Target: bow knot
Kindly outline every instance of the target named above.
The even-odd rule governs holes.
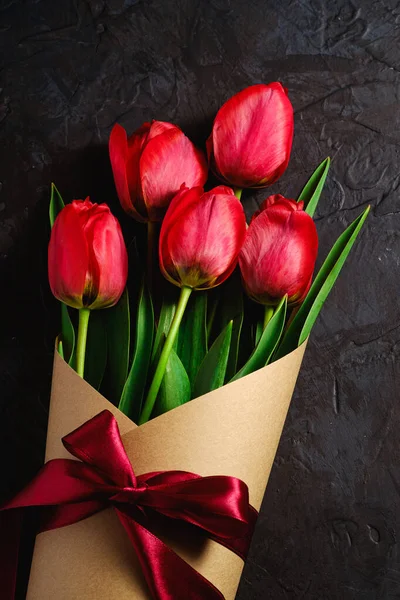
[[[113,495],[109,499],[112,504],[132,504],[134,505],[140,503],[141,499],[149,487],[145,484],[138,487],[131,487],[127,486],[119,490]]]
[[[136,476],[123,445],[116,420],[110,412],[105,410],[65,437],[63,443],[67,450],[79,460],[55,459],[47,462],[34,480],[10,502],[0,508],[0,516],[7,517],[6,512],[10,510],[16,511],[29,507],[41,507],[42,520],[40,531],[51,530],[80,521],[108,507],[113,508],[126,531],[136,551],[152,596],[156,600],[187,600],[187,589],[191,590],[191,600],[220,600],[224,597],[213,585],[161,541],[153,532],[152,515],[156,514],[174,520],[174,527],[182,527],[184,522],[201,530],[210,538],[226,547],[245,559],[257,513],[249,504],[247,485],[237,478],[225,476],[204,477],[185,471],[168,471],[148,473]],[[11,569],[4,569],[6,580],[0,582],[4,600],[13,600],[18,551]],[[3,518],[2,531],[0,538],[0,560],[10,561],[10,548],[18,546],[12,535],[6,535],[6,519]],[[185,580],[185,589],[180,585]],[[15,539],[19,535],[14,531]]]

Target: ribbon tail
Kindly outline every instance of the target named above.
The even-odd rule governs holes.
[[[255,526],[258,516],[258,512],[249,504],[248,526],[248,530],[246,535],[242,537],[226,538],[218,536],[208,533],[208,537],[235,553],[244,561],[246,560]]]
[[[135,549],[145,578],[154,600],[204,600],[224,600],[222,593],[210,582],[194,569],[158,538],[148,530],[119,509],[114,508],[131,541]]]
[[[19,549],[22,526],[23,514],[23,510],[13,510],[6,513],[0,511],[0,562],[1,566],[0,571],[0,584],[1,596],[3,600],[15,600]]]

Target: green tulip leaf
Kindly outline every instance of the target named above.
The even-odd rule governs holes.
[[[102,382],[107,362],[107,336],[105,323],[106,319],[105,311],[101,310],[93,310],[90,315],[88,327],[88,334],[86,348],[85,362],[84,379],[93,387],[98,390]]]
[[[265,366],[269,363],[272,356],[278,344],[282,334],[285,322],[287,307],[287,297],[285,296],[279,304],[274,314],[262,333],[259,343],[246,363],[230,381],[234,381],[251,373]]]
[[[167,364],[163,379],[152,414],[152,418],[158,416],[191,400],[191,388],[189,379],[183,364],[176,353],[172,348]]]
[[[240,340],[244,316],[244,309],[242,285],[239,274],[235,272],[222,287],[221,285],[221,291],[218,324],[222,330],[231,321],[233,322],[232,327],[232,333],[227,367],[226,370],[226,379],[229,380],[235,375],[237,368]]]
[[[62,340],[58,339],[57,342],[57,350],[62,359],[64,359],[64,355],[63,346]]]
[[[245,294],[243,294],[243,303],[244,311],[243,324],[240,338],[238,362],[236,372],[245,364],[253,352],[258,342],[257,337],[257,323],[263,323],[263,306],[253,301]],[[236,374],[234,373],[232,377]]]
[[[51,185],[51,193],[49,209],[49,216],[51,228],[53,227],[56,218],[59,213],[64,207],[64,203],[62,198],[57,188],[53,182]]]
[[[176,351],[182,362],[188,375],[191,385],[193,385],[200,365],[207,351],[207,328],[206,324],[207,316],[207,292],[197,291],[192,294],[179,329]]]
[[[139,296],[136,320],[135,345],[131,367],[124,387],[122,393],[119,405],[119,409],[135,422],[137,423],[141,412],[143,399],[151,358],[154,332],[154,315],[151,297],[145,283],[143,282]]]
[[[276,358],[280,358],[293,350],[304,342],[309,335],[316,319],[345,262],[348,255],[370,211],[369,205],[360,216],[355,219],[347,229],[343,232],[335,243],[318,273],[304,301],[289,326],[278,349]]]
[[[63,347],[63,357],[68,364],[75,368],[75,330],[70,317],[69,312],[68,306],[61,302],[61,333],[60,335]]]
[[[116,305],[110,308],[104,309],[105,323],[107,338],[107,367],[104,379],[104,391],[106,396],[113,404],[118,405],[128,375],[130,348],[130,317],[129,296],[126,288],[120,299]]]
[[[225,328],[217,338],[204,358],[198,371],[193,388],[193,398],[198,397],[224,385],[228,363],[230,347],[231,343],[233,326],[233,321],[230,321]]]
[[[169,294],[166,294],[161,307],[160,314],[156,331],[151,359],[153,365],[161,350],[166,337],[169,331],[175,312],[177,304],[176,299]]]
[[[221,288],[224,286],[219,286],[212,289],[207,292],[207,343],[210,344],[211,340],[214,341],[215,334],[214,333],[215,325],[217,318],[217,313],[221,298]]]
[[[260,320],[256,322],[255,327],[255,346],[257,346],[260,340],[264,329],[264,325],[262,320]]]
[[[308,181],[298,197],[298,201],[304,201],[305,207],[305,211],[312,217],[314,214],[318,204],[322,190],[324,186],[330,165],[330,157],[327,157],[316,169]]]

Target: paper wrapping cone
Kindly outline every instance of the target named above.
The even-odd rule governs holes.
[[[251,505],[259,510],[305,350],[304,344],[290,354],[260,370],[190,402],[138,427],[80,377],[55,353],[46,453],[46,459],[71,457],[62,445],[61,438],[104,409],[111,410],[118,422],[123,442],[136,474],[167,470],[186,470],[202,475],[226,475],[238,477],[248,484]],[[97,600],[102,597],[111,600],[152,600],[134,552],[122,526],[110,508],[74,525],[39,534],[36,541],[27,596],[27,600]],[[213,541],[203,539],[200,547],[186,539],[185,544],[167,541],[182,557],[219,589],[227,600],[234,600],[244,562],[232,552]]]

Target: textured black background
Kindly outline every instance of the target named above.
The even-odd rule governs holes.
[[[54,335],[57,329],[58,308],[49,293],[46,274],[47,214],[50,181],[55,181],[65,198],[91,196],[95,201],[108,201],[120,217],[105,148],[111,127],[117,121],[131,131],[150,117],[176,122],[199,143],[203,144],[218,106],[233,93],[254,82],[281,80],[288,88],[296,113],[294,150],[289,168],[276,189],[290,196],[297,194],[312,169],[328,154],[334,161],[317,216],[322,257],[339,233],[370,202],[373,207],[367,225],[315,327],[287,421],[238,596],[239,600],[336,599],[378,600],[400,598],[400,572],[398,538],[400,534],[400,409],[398,403],[400,336],[399,144],[400,140],[400,4],[394,0],[365,1],[335,0],[208,0],[1,0],[0,147],[0,405],[1,497],[17,491],[36,473],[43,459]],[[263,200],[265,191],[252,198]]]

